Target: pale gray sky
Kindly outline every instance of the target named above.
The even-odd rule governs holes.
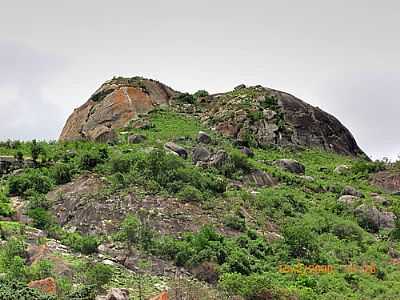
[[[128,76],[139,75],[159,80],[178,90],[192,92],[202,88],[212,92],[228,91],[240,83],[259,84],[288,92],[335,115],[351,130],[359,144],[372,158],[395,157],[400,153],[399,119],[400,113],[400,41],[397,36],[400,26],[400,2],[388,0],[287,1],[251,0],[242,1],[224,0],[150,0],[142,1],[62,0],[12,1],[0,0],[0,139],[56,139],[66,119],[73,109],[83,103],[100,84],[115,75]]]

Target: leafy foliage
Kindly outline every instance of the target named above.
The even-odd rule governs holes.
[[[52,188],[53,184],[52,180],[49,176],[48,172],[46,170],[34,169],[30,169],[20,175],[11,177],[9,180],[9,190],[10,194],[15,195],[22,195],[29,190],[35,191],[39,193],[47,193]]]
[[[8,217],[12,215],[13,214],[13,210],[11,206],[10,201],[6,194],[4,193],[0,190],[0,216]]]

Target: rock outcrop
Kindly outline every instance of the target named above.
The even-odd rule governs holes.
[[[391,170],[389,171],[382,171],[377,173],[372,176],[372,184],[373,184],[383,189],[388,192],[392,192],[394,194],[400,194],[400,171]]]
[[[248,87],[241,85],[230,92],[195,98],[190,95],[179,93],[159,82],[139,77],[131,78],[115,78],[103,84],[90,98],[85,104],[75,110],[68,120],[60,136],[60,140],[69,140],[86,139],[102,142],[115,140],[114,129],[120,129],[140,120],[140,116],[164,105],[180,112],[192,113],[200,118],[202,122],[225,136],[233,139],[238,144],[242,146],[252,145],[261,147],[273,145],[281,146],[314,147],[354,156],[363,154],[352,135],[336,118],[316,107],[312,106],[289,94],[260,86]]]
[[[54,278],[51,277],[40,280],[34,281],[33,281],[28,284],[28,287],[31,288],[37,289],[47,294],[56,294],[57,290],[56,282]]]
[[[14,171],[28,167],[32,167],[34,164],[32,160],[20,160],[16,158],[9,156],[0,156],[0,176],[3,175],[10,173]]]
[[[139,77],[129,78],[115,78],[106,82],[91,96],[87,102],[80,107],[76,109],[68,119],[62,131],[60,141],[85,139],[103,142],[113,138],[113,130],[127,126],[129,122],[138,118],[141,114],[145,114],[157,107],[161,105],[168,105],[171,99],[176,92],[170,88],[156,81],[144,79]]]
[[[312,106],[289,94],[260,86],[249,87],[239,86],[234,91],[222,94],[215,95],[205,103],[206,109],[202,115],[202,119],[209,122],[215,129],[224,135],[234,139],[241,145],[254,144],[261,147],[273,145],[284,146],[313,147],[336,152],[342,154],[355,156],[364,154],[357,144],[353,136],[336,118],[316,107]]]

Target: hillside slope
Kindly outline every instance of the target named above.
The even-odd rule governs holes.
[[[399,174],[399,165],[371,161],[350,151],[354,145],[350,143],[344,150],[325,148],[320,140],[305,136],[316,143],[312,147],[301,143],[263,144],[263,137],[252,127],[266,117],[280,128],[283,142],[288,127],[300,128],[288,117],[282,119],[280,113],[285,101],[270,97],[266,104],[257,103],[260,94],[277,92],[259,87],[240,87],[231,93],[210,96],[203,91],[193,95],[177,93],[168,98],[168,105],[161,105],[139,114],[125,126],[112,128],[112,138],[103,143],[77,139],[49,143],[8,141],[0,145],[0,299],[91,299],[117,291],[124,299],[148,299],[166,290],[171,299],[327,299],[397,299],[400,292],[400,192],[373,185],[378,174]],[[246,113],[246,121],[239,123],[254,136],[244,139],[220,128],[239,117],[230,113],[242,110]],[[299,100],[290,100],[293,105],[308,106]],[[323,118],[314,110],[315,120]],[[247,99],[244,107],[238,99]]]

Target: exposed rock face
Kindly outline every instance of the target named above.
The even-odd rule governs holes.
[[[400,192],[400,171],[383,171],[378,173],[373,176],[372,181],[373,184],[378,186],[389,192],[397,193]]]
[[[279,92],[281,105],[284,112],[284,117],[286,122],[293,131],[290,140],[293,144],[304,146],[312,146],[321,148],[327,150],[332,150],[338,153],[344,154],[355,155],[363,154],[363,152],[358,146],[352,134],[333,116],[316,107],[314,107],[291,95],[285,93]]]
[[[289,94],[260,86],[250,87],[240,86],[233,91],[223,94],[214,95],[213,100],[208,105],[208,109],[203,115],[202,119],[210,122],[216,130],[228,137],[235,139],[238,143],[243,144],[251,143],[260,146],[276,145],[283,146],[293,145],[307,147],[314,147],[329,150],[348,155],[358,155],[363,154],[352,135],[336,118],[316,107],[312,106]]]
[[[179,111],[193,112],[206,124],[243,146],[253,145],[260,146],[267,146],[272,145],[285,146],[292,145],[304,147],[315,147],[349,155],[358,155],[363,154],[350,132],[334,117],[318,108],[312,106],[289,94],[260,86],[248,87],[241,85],[231,92],[209,96],[196,103],[179,103],[173,99],[178,93],[166,86],[156,81],[135,77],[130,79],[122,78],[113,79],[103,84],[90,98],[86,103],[74,111],[68,120],[60,136],[60,140],[67,140],[86,139],[104,142],[114,137],[113,130],[127,126],[130,121],[138,119],[141,115],[149,112],[161,105],[168,105]]]
[[[0,156],[0,176],[6,174],[13,172],[13,171],[27,167],[32,167],[33,165],[33,161],[29,160],[19,160],[13,157],[9,156]]]
[[[70,230],[76,229],[84,233],[92,233],[107,232],[115,229],[126,215],[135,211],[133,203],[136,199],[132,194],[125,197],[112,197],[104,199],[99,193],[104,186],[104,182],[102,179],[92,175],[83,175],[73,182],[61,186],[48,194],[48,199],[54,203],[53,210],[59,224]]]
[[[120,78],[113,79],[103,84],[90,98],[85,104],[75,110],[68,119],[60,136],[60,140],[76,140],[85,139],[103,142],[107,140],[108,135],[112,136],[111,130],[124,127],[132,120],[136,118],[141,114],[147,113],[156,107],[162,105],[168,105],[170,100],[175,93],[172,89],[158,82],[137,77],[128,79]]]

